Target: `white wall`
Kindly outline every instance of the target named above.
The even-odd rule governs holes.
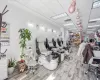
[[[69,41],[69,31],[64,28],[60,28],[60,30],[62,34],[61,36],[64,41]]]
[[[34,47],[34,40],[37,36],[39,39],[45,39],[46,37],[51,38],[51,37],[55,37],[57,35],[54,33],[46,32],[39,30],[38,31],[35,27],[36,27],[36,24],[43,24],[45,27],[54,29],[58,31],[59,30],[55,27],[56,26],[52,24],[45,20],[41,18],[42,17],[37,15],[39,14],[35,15],[37,14],[33,12],[34,13],[30,13],[32,12],[19,5],[19,7],[13,5],[16,5],[14,4],[8,3],[7,0],[0,0],[0,12],[1,12],[7,3],[8,7],[7,9],[11,10],[6,14],[4,15],[3,20],[9,23],[10,23],[10,46],[2,47],[2,51],[6,48],[8,49],[7,54],[7,58],[13,57],[14,58],[18,60],[19,60],[20,52],[19,41],[19,37],[18,30],[21,28],[28,28],[27,26],[27,22],[30,21],[31,21],[35,24],[34,27],[34,28],[29,28],[32,32],[32,36],[33,36],[31,44],[33,44]]]

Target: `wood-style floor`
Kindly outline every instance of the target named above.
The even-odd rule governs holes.
[[[70,61],[69,59],[65,59],[58,67],[56,70],[52,71],[50,71],[46,69],[42,66],[40,66],[38,70],[33,74],[32,73],[26,74],[26,72],[20,74],[16,73],[13,73],[10,77],[9,75],[9,80],[96,80],[94,74],[93,73],[89,73],[88,75],[85,74],[86,68],[85,67],[81,65],[81,62],[78,56],[77,55],[77,49],[73,48],[73,53],[70,54]]]

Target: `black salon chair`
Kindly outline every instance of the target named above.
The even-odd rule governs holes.
[[[62,62],[61,61],[61,58],[58,53],[59,52],[55,52],[54,53],[53,48],[56,48],[54,47],[49,45],[49,42],[47,38],[46,37],[46,41],[44,41],[45,48],[49,51],[52,51],[52,54],[51,54],[53,58],[55,58],[59,57],[58,63]]]
[[[44,45],[43,43],[39,43],[36,38],[36,51],[38,55],[38,56],[37,60],[38,64],[42,65],[47,69],[51,70],[55,70],[57,68],[58,64],[59,60],[58,62],[59,58],[59,57],[55,55],[52,56],[52,52],[53,51],[48,51],[48,46],[45,42],[45,47],[47,48],[47,51],[45,51],[45,55],[43,51],[42,53],[40,48],[42,48]],[[48,56],[48,52],[51,52],[49,55]],[[40,46],[40,45],[41,45],[42,46]]]
[[[58,53],[61,59],[62,62],[64,60],[64,56],[65,54],[64,55],[65,51],[60,47],[61,45],[61,44],[59,41],[60,46],[56,44],[58,43],[54,40],[54,39],[53,37],[52,42],[54,46],[54,48],[52,48],[53,52]]]

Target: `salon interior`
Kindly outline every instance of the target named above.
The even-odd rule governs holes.
[[[100,0],[0,0],[0,80],[100,80],[100,27]],[[95,45],[89,48],[89,47],[85,46],[92,43],[90,42],[95,42]],[[84,57],[85,55],[82,55],[86,49],[86,60]],[[84,47],[80,47],[83,42],[86,44]],[[83,61],[84,59],[87,61],[88,59],[88,63],[87,63]]]

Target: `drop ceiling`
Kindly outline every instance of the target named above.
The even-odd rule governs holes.
[[[29,10],[30,8],[33,12],[37,12],[35,13],[39,14],[45,18],[52,22],[52,24],[56,24],[56,27],[61,28],[59,27],[63,27],[68,30],[73,31],[79,31],[79,29],[77,25],[76,24],[77,20],[76,19],[76,11],[72,14],[71,15],[68,11],[68,9],[72,2],[72,0],[14,0],[15,2],[20,4],[28,8]],[[76,6],[77,4],[76,8],[79,9],[80,13],[80,19],[82,20],[83,30],[86,31],[88,26],[89,19],[93,19],[99,16],[100,12],[99,7],[98,9],[94,9],[91,11],[92,6],[93,2],[93,0],[76,0]],[[52,18],[55,16],[57,16],[61,14],[62,14],[66,13],[68,15],[66,16],[55,19]],[[73,25],[64,26],[65,24],[69,24],[72,23]],[[95,23],[89,23],[89,27],[90,26]],[[99,22],[96,22],[96,24],[99,24]],[[91,16],[90,14],[91,12]]]

